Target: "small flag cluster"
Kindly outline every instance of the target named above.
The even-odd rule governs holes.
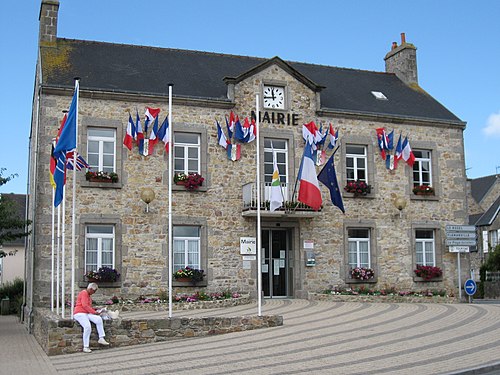
[[[231,111],[228,119],[226,115],[227,138],[218,121],[216,120],[218,144],[227,150],[228,159],[235,161],[240,159],[241,155],[241,144],[250,143],[255,140],[257,133],[256,125],[254,117],[249,120],[246,116],[242,126],[238,115],[236,115]]]
[[[156,108],[146,107],[144,121],[144,129],[143,127],[137,109],[136,112],[136,120],[135,124],[130,113],[128,119],[126,134],[123,143],[131,152],[134,144],[136,144],[140,155],[147,156],[154,154],[154,149],[159,140],[165,143],[165,151],[168,152],[169,146],[169,141],[168,126],[169,128],[168,116],[166,116],[161,126],[159,128],[159,117],[160,109]],[[152,123],[153,124],[150,131],[149,129]]]
[[[407,136],[403,141],[401,133],[400,134],[396,147],[394,147],[394,130],[388,134],[384,128],[377,128],[376,131],[377,137],[377,141],[381,154],[382,159],[386,162],[386,168],[390,170],[396,170],[399,160],[404,160],[412,168],[415,161],[415,157],[413,153]]]
[[[326,155],[325,144],[328,149],[334,149],[338,139],[338,128],[336,131],[330,123],[328,129],[323,133],[322,127],[322,123],[319,129],[313,121],[312,121],[307,124],[303,124],[303,136],[304,140],[310,144],[312,148],[313,152],[313,157],[316,165],[320,166],[324,164],[326,159]]]

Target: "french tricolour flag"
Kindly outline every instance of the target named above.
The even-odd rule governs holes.
[[[165,146],[165,151],[168,152],[169,148],[169,136],[168,129],[169,127],[168,116],[166,116],[164,121],[158,131],[157,135],[158,139],[159,139],[164,142]]]
[[[308,142],[306,142],[304,153],[299,174],[300,186],[297,200],[309,206],[315,210],[320,210],[322,203],[322,198],[313,158],[313,154],[312,145]]]
[[[124,138],[123,144],[130,150],[132,150],[133,141],[135,136],[135,126],[132,119],[131,115],[129,113],[129,119],[128,121],[126,134]]]
[[[221,127],[217,120],[216,120],[218,144],[224,148],[225,149],[227,149],[228,143],[227,139],[224,133],[223,132]]]
[[[159,115],[161,109],[157,108],[146,107],[145,116],[145,121],[144,132],[147,133],[149,124],[153,122],[155,118]]]
[[[158,138],[158,133],[159,129],[158,128],[158,118],[157,116],[154,120],[154,124],[149,138],[149,142],[148,155],[152,155],[154,151],[154,148],[158,141],[159,137]]]
[[[413,153],[408,140],[406,136],[404,142],[403,140],[402,149],[402,159],[411,167],[413,167],[415,161],[415,157]]]

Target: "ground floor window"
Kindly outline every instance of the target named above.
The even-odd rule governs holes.
[[[85,271],[95,271],[102,267],[115,268],[115,229],[113,225],[87,225],[85,231]]]
[[[348,263],[350,268],[363,267],[367,268],[371,268],[370,243],[370,230],[367,228],[348,228]]]
[[[196,226],[173,226],[173,263],[174,271],[188,266],[192,268],[201,269],[200,234],[200,227]]]
[[[416,261],[416,265],[431,266],[436,266],[434,230],[421,230],[417,229],[415,232],[415,239]]]

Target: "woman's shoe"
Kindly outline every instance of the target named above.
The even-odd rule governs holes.
[[[84,353],[91,353],[92,351],[90,348],[86,347],[84,347],[83,350]]]
[[[99,338],[98,343],[102,345],[108,346],[109,344],[103,337],[101,338]]]

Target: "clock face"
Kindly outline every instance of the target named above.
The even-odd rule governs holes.
[[[285,88],[280,86],[275,86],[265,85],[263,92],[263,103],[265,108],[278,109],[285,109]]]

